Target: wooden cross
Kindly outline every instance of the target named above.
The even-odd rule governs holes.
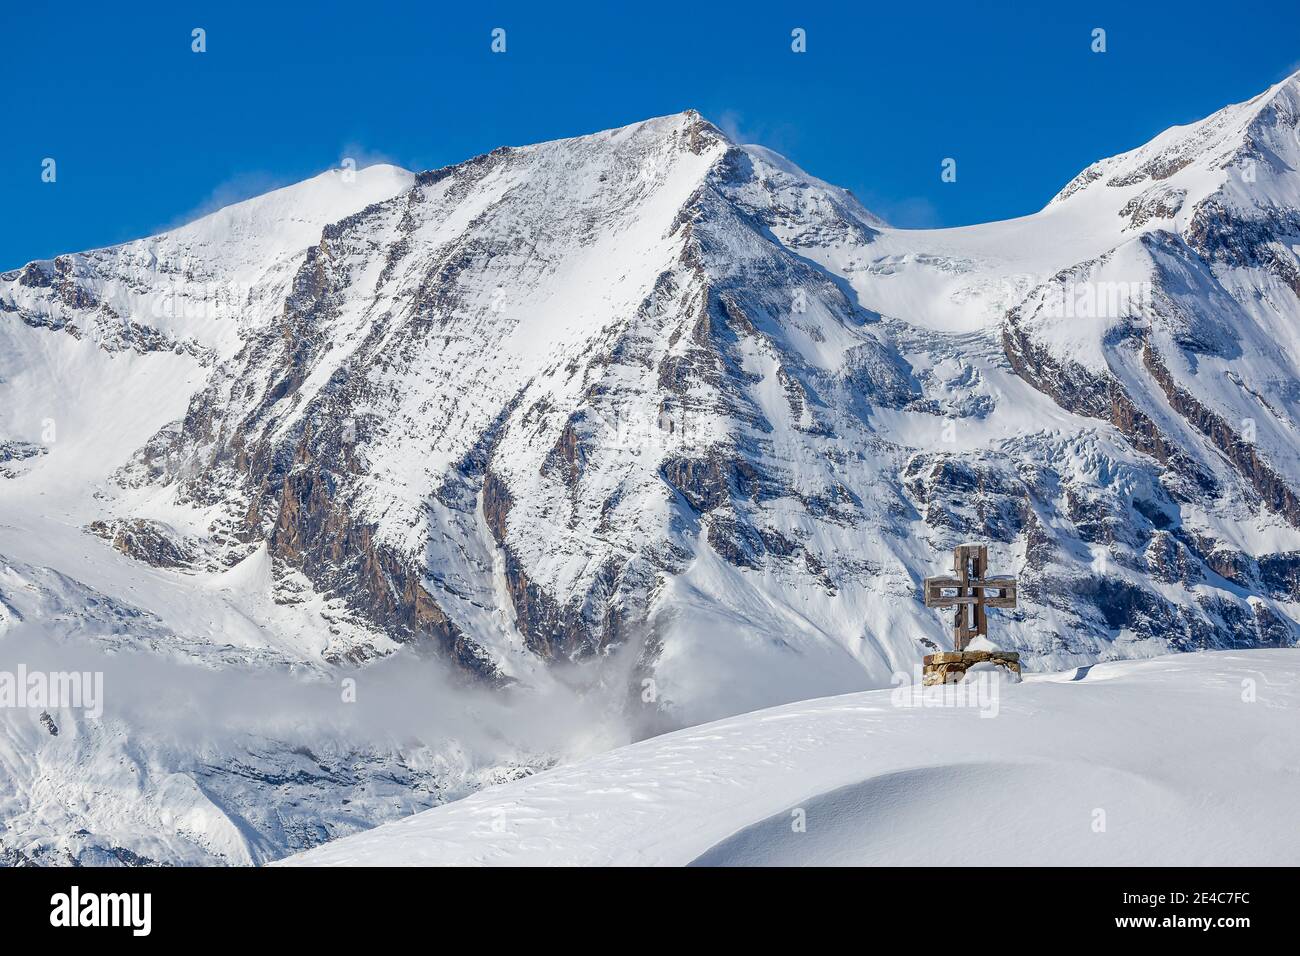
[[[987,545],[962,545],[954,549],[954,577],[935,576],[924,578],[924,600],[927,607],[955,607],[953,624],[954,650],[962,651],[973,638],[987,634],[986,607],[1012,608],[1017,605],[1016,579],[1012,577],[986,577],[988,564]],[[952,595],[945,591],[956,591]]]

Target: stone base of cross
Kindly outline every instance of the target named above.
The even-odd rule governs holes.
[[[953,651],[924,656],[923,684],[951,683],[962,679],[967,669],[976,664],[990,663],[1020,676],[1019,653],[990,650],[970,651],[966,649],[973,639],[987,635],[987,608],[1014,608],[1017,602],[1016,581],[1013,577],[987,577],[988,548],[982,545],[962,545],[954,549],[953,575],[928,577],[924,581],[924,600],[927,607],[954,608],[953,629]]]
[[[1005,670],[1019,680],[1021,673],[1018,652],[988,651],[958,651],[954,652],[943,652],[927,655],[923,659],[922,686],[950,683],[959,683],[965,676],[968,669],[977,664],[990,663]]]

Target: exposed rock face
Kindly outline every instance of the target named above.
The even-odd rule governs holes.
[[[906,489],[921,508],[925,523],[933,528],[944,528],[965,539],[1009,543],[1015,542],[1024,530],[1032,511],[1030,487],[1019,474],[1010,473],[998,464],[977,459],[971,456],[917,454],[911,458],[903,472]]]
[[[1180,542],[1176,536],[1166,531],[1154,531],[1145,552],[1145,556],[1149,572],[1156,580],[1185,585],[1193,585],[1202,578],[1201,566],[1185,545]]]
[[[372,527],[351,525],[346,510],[335,507],[332,496],[337,487],[328,474],[317,473],[308,458],[286,476],[280,495],[279,510],[268,540],[273,554],[301,570],[320,591],[345,593],[353,607],[364,611],[370,621],[404,641],[428,641],[439,652],[467,670],[492,680],[500,678],[496,668],[444,613],[421,582],[423,576],[390,548],[374,541]]]
[[[1281,514],[1293,525],[1300,526],[1300,498],[1262,457],[1254,442],[1246,441],[1219,415],[1210,410],[1188,391],[1177,384],[1155,349],[1146,344],[1142,353],[1143,363],[1164,393],[1172,408],[1196,429],[1208,438],[1255,490],[1268,510]]]
[[[48,449],[43,445],[25,441],[14,440],[0,441],[0,478],[13,478],[23,473],[38,456],[46,454]]]
[[[1203,490],[1213,490],[1213,479],[1204,473],[1195,459],[1188,456],[1162,433],[1154,421],[1136,405],[1119,381],[1110,374],[1097,375],[1077,363],[1055,357],[1045,348],[1036,345],[1020,326],[1018,310],[1012,310],[1002,333],[1004,349],[1013,369],[1036,388],[1054,399],[1064,408],[1109,422],[1119,429],[1136,449],[1187,477]]]
[[[562,606],[543,588],[531,581],[523,564],[508,543],[507,527],[508,517],[513,501],[504,483],[489,471],[484,477],[482,492],[483,515],[503,556],[505,580],[516,623],[529,650],[546,660],[551,661],[589,654],[615,638],[618,629],[613,621],[601,622],[584,618],[581,607]],[[605,588],[612,584],[613,570],[601,583]]]
[[[1259,576],[1271,595],[1279,600],[1292,601],[1300,600],[1300,551],[1262,556],[1258,562]]]
[[[1170,189],[1162,186],[1156,186],[1131,199],[1120,211],[1120,215],[1128,218],[1130,228],[1140,227],[1154,219],[1171,219],[1177,215],[1187,194],[1185,190]]]
[[[115,549],[128,556],[158,567],[182,569],[191,569],[198,556],[194,547],[161,522],[138,518],[114,520],[110,522],[94,521],[86,530],[110,542]]]

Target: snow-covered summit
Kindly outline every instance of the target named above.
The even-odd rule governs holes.
[[[1097,201],[1123,205],[1157,187],[1166,197],[1179,193],[1188,209],[1235,179],[1253,189],[1239,189],[1238,196],[1252,195],[1268,201],[1296,201],[1295,193],[1277,194],[1271,187],[1287,180],[1294,186],[1300,163],[1300,71],[1245,102],[1231,105],[1196,123],[1172,127],[1136,149],[1089,165],[1054,197],[1050,203]]]
[[[380,163],[361,168],[342,167],[330,169],[311,178],[218,209],[152,239],[139,241],[155,249],[166,243],[176,244],[176,255],[193,259],[216,258],[233,271],[248,270],[284,255],[300,252],[319,241],[323,227],[345,218],[374,203],[383,201],[409,188],[414,179],[413,173],[394,165]]]
[[[182,348],[198,354],[213,350],[220,355],[234,348],[243,325],[258,321],[284,297],[284,285],[326,226],[408,188],[415,175],[392,165],[375,165],[361,169],[341,168],[218,209],[162,234],[122,244],[33,262],[0,276],[0,308],[30,325],[59,329],[78,338],[83,336],[109,351]]]

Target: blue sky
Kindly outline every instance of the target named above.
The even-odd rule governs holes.
[[[496,147],[580,134],[694,107],[731,133],[781,151],[816,175],[852,189],[868,206],[899,226],[955,225],[1027,214],[1039,207],[1083,166],[1260,91],[1300,66],[1300,3],[1025,4],[855,3],[460,4],[367,2],[284,5],[263,3],[8,4],[0,26],[0,104],[5,139],[0,154],[0,267],[153,233],[222,204],[315,174],[346,156],[387,160],[415,169],[444,166]],[[941,182],[939,165],[946,156],[958,160],[956,183]],[[207,53],[191,52],[192,28],[207,30]],[[791,52],[791,29],[807,31],[807,53]],[[489,50],[494,27],[506,29],[507,53]],[[1107,52],[1091,52],[1091,30],[1106,29]],[[57,182],[40,181],[44,158],[57,161]]]

